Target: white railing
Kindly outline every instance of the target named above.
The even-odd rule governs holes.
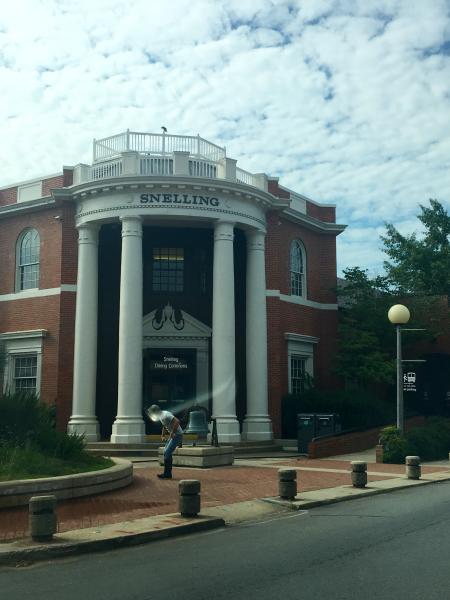
[[[93,163],[110,159],[124,152],[130,151],[155,155],[161,155],[170,154],[176,151],[183,151],[188,152],[192,156],[216,162],[226,157],[226,149],[197,136],[186,136],[167,134],[146,133],[132,132],[129,130],[123,133],[98,140],[94,140],[93,147]]]
[[[189,176],[199,177],[216,178],[217,176],[217,166],[209,161],[191,159],[189,162]]]
[[[173,161],[171,158],[161,157],[162,158],[154,157],[145,157],[140,159],[140,175],[173,175]]]
[[[251,173],[239,168],[236,168],[236,179],[238,182],[257,187],[258,185],[258,181],[256,177]]]
[[[122,159],[116,160],[90,166],[89,179],[90,181],[99,180],[108,178],[113,177],[118,177],[122,175]]]

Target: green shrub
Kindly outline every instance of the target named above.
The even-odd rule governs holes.
[[[450,450],[450,419],[434,417],[427,420],[425,426],[413,428],[403,436],[401,436],[399,430],[393,426],[384,428],[381,433],[380,438],[380,443],[384,446],[383,458],[383,462],[388,463],[404,463],[407,455],[417,455],[424,461],[444,459],[447,458]]]
[[[36,394],[15,393],[4,395],[0,400],[0,444],[7,446],[23,448],[32,448],[49,456],[64,459],[77,459],[83,451],[85,444],[83,436],[61,432],[54,428],[54,412],[52,408],[42,403]]]
[[[400,430],[393,426],[387,426],[380,433],[380,442],[383,446],[383,463],[404,464],[406,455],[408,455],[408,446],[405,437],[401,435]]]

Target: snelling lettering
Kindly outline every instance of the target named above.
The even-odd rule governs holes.
[[[162,194],[160,193],[155,194],[151,193],[144,193],[140,195],[140,204],[173,204],[182,205],[205,206],[215,207],[219,206],[219,199],[215,197],[185,194],[169,193]]]

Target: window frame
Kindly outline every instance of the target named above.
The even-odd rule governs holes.
[[[38,289],[40,284],[40,252],[41,238],[37,229],[33,228],[28,228],[23,230],[17,239],[16,244],[16,258],[15,281],[15,292],[21,292]],[[21,263],[22,255],[22,247],[27,236],[27,235],[35,233],[37,237],[37,261],[26,263]],[[38,265],[37,266],[36,287],[23,287],[22,272],[22,268],[28,266]]]
[[[11,369],[12,380],[11,391],[14,392],[19,392],[30,393],[28,392],[37,393],[38,391],[38,380],[37,376],[38,368],[38,354],[34,351],[29,353],[23,353],[13,354],[13,363]],[[27,375],[17,376],[18,361],[22,359],[31,359],[29,358],[35,359],[35,364],[31,365],[31,368],[36,370],[35,371],[34,375]],[[34,380],[34,386],[30,387],[28,386],[17,388],[17,381],[28,381],[30,380]],[[26,369],[30,367],[26,366],[27,367],[21,367]]]
[[[319,338],[302,334],[290,333],[286,333],[285,336],[287,343],[288,375],[288,389],[289,393],[293,393],[292,378],[292,367],[291,358],[296,357],[305,360],[305,368],[304,373],[312,377],[314,376],[314,346],[319,343]]]
[[[36,357],[36,394],[40,395],[41,385],[42,363],[42,353],[43,339],[46,335],[48,331],[39,329],[40,330],[19,331],[0,334],[0,342],[4,343],[6,357],[2,383],[4,391],[15,392],[15,359],[32,355]]]
[[[291,242],[290,248],[289,261],[290,268],[289,275],[290,273],[289,290],[291,296],[299,298],[307,298],[307,276],[306,278],[307,268],[306,251],[303,243],[300,239],[296,239]],[[294,249],[297,251],[301,262],[301,270],[294,270]],[[297,283],[300,281],[301,293],[298,293],[293,284],[294,276]]]
[[[151,286],[152,293],[183,293],[185,290],[185,266],[186,256],[185,247],[167,246],[159,245],[152,248]],[[174,264],[172,270],[169,256],[172,257]],[[161,258],[165,255],[163,251],[166,251],[167,259]],[[163,265],[163,262],[167,262],[167,266]],[[159,276],[159,281],[154,280]],[[159,265],[156,270],[155,265]],[[158,260],[157,256],[161,257]]]

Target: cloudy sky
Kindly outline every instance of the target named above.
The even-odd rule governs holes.
[[[405,233],[417,228],[418,205],[433,196],[450,208],[450,0],[127,0],[17,0],[3,3],[0,15],[0,186],[60,170],[61,166],[91,161],[91,140],[127,130],[159,132],[162,124],[172,133],[198,134],[227,148],[227,155],[238,159],[240,168],[281,177],[279,182],[317,201],[337,204],[338,221],[350,225],[338,239],[338,268],[357,265],[367,268],[371,274],[381,272],[384,257],[378,240],[388,220]]]

